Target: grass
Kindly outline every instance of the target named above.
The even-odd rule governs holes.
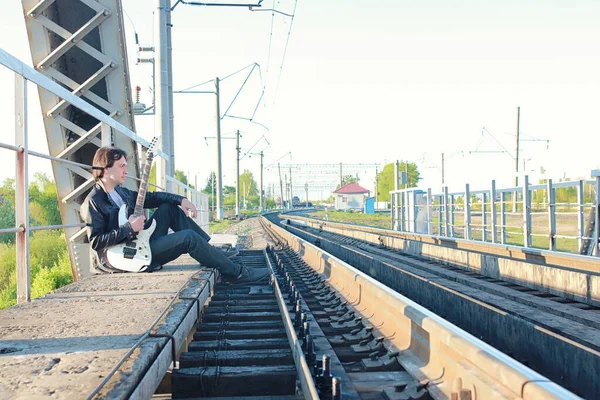
[[[386,229],[390,229],[391,221],[389,213],[375,214],[370,214],[335,211],[316,211],[308,214],[308,217],[323,220],[325,220],[327,215],[329,221],[347,223],[372,227]]]
[[[221,220],[219,221],[211,221],[209,224],[209,229],[211,233],[221,233],[225,230],[230,226],[236,222],[237,221],[227,220]]]

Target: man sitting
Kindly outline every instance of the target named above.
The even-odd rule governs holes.
[[[138,217],[130,216],[127,222],[119,226],[118,217],[119,209],[124,203],[127,207],[128,215],[132,214],[138,193],[122,187],[127,175],[127,155],[122,149],[108,147],[101,147],[96,151],[92,165],[103,167],[93,171],[96,184],[86,198],[80,212],[82,218],[88,225],[87,232],[89,241],[97,256],[97,268],[105,272],[122,272],[107,263],[104,253],[106,248],[135,238],[135,234],[151,224],[152,220],[156,221],[156,228],[149,240],[153,263],[149,266],[149,271],[155,270],[185,253],[189,253],[194,259],[203,265],[219,270],[225,280],[237,284],[255,283],[265,279],[268,275],[267,269],[251,269],[239,263],[234,263],[222,252],[208,243],[210,238],[187,214],[197,217],[197,209],[186,197],[164,192],[147,192],[145,196],[144,208],[158,208],[146,223],[144,215]],[[175,232],[168,234],[169,227]]]

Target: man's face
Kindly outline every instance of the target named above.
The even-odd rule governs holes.
[[[105,169],[103,178],[110,182],[111,182],[115,185],[122,185],[126,179],[127,173],[127,161],[125,157],[121,157],[120,159],[115,161],[112,167]]]

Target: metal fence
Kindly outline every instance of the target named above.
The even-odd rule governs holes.
[[[88,250],[90,245],[84,243],[85,223],[68,224],[48,226],[30,226],[29,201],[29,157],[32,156],[45,159],[75,168],[91,171],[92,166],[30,150],[28,144],[28,106],[27,83],[32,82],[41,88],[50,92],[100,121],[101,127],[98,132],[102,145],[110,145],[112,135],[123,135],[134,141],[143,151],[148,148],[149,143],[121,124],[45,76],[11,55],[0,49],[0,65],[15,72],[15,144],[0,143],[0,148],[15,152],[16,164],[15,187],[15,227],[0,229],[0,234],[16,234],[15,245],[17,273],[17,302],[30,301],[30,232],[55,229],[81,228],[78,233],[67,238],[67,244],[73,246],[74,263],[89,264]],[[173,178],[168,177],[168,187],[173,187],[175,192],[186,196],[197,208],[199,212],[196,221],[208,233],[208,196],[195,190]],[[156,155],[166,160],[166,155],[158,149]],[[140,181],[137,177],[128,178]],[[89,137],[90,142],[95,137]]]
[[[553,251],[564,251],[588,255],[599,254],[599,238],[600,171],[592,171],[593,180],[579,180],[554,183],[551,178],[542,184],[531,185],[528,176],[523,177],[523,186],[498,188],[493,180],[488,189],[474,190],[466,183],[464,191],[450,192],[445,185],[440,193],[433,193],[431,188],[425,189],[412,188],[390,191],[391,199],[391,229],[399,231],[529,247],[543,248]]]

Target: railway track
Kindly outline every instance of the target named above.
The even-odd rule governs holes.
[[[172,398],[309,399],[484,399],[492,398],[565,399],[577,397],[549,380],[457,328],[418,304],[389,289],[369,276],[263,218],[261,223],[277,245],[267,247],[266,251],[243,250],[239,257],[242,262],[258,268],[270,268],[271,279],[255,285],[234,286],[217,283],[193,333],[193,340],[179,358],[179,364],[172,374]]]
[[[286,220],[282,227],[347,262],[393,289],[405,295],[456,325],[572,391],[586,398],[599,398],[600,390],[598,378],[600,371],[600,311],[597,307],[519,285],[487,277],[468,270],[454,267],[430,260],[405,254],[384,246],[301,224],[295,226],[293,221]]]
[[[430,399],[425,385],[412,378],[399,364],[385,337],[376,335],[372,326],[365,326],[352,307],[343,301],[318,273],[314,272],[288,247],[277,249],[269,247],[267,251],[242,251],[239,257],[244,264],[257,268],[270,268],[273,272],[271,280],[251,285],[236,286],[216,284],[209,304],[203,313],[187,351],[180,355],[178,369],[172,374],[172,398],[243,398],[252,397],[286,399],[307,398],[342,399],[394,399],[409,398]],[[252,384],[239,385],[246,381]]]

